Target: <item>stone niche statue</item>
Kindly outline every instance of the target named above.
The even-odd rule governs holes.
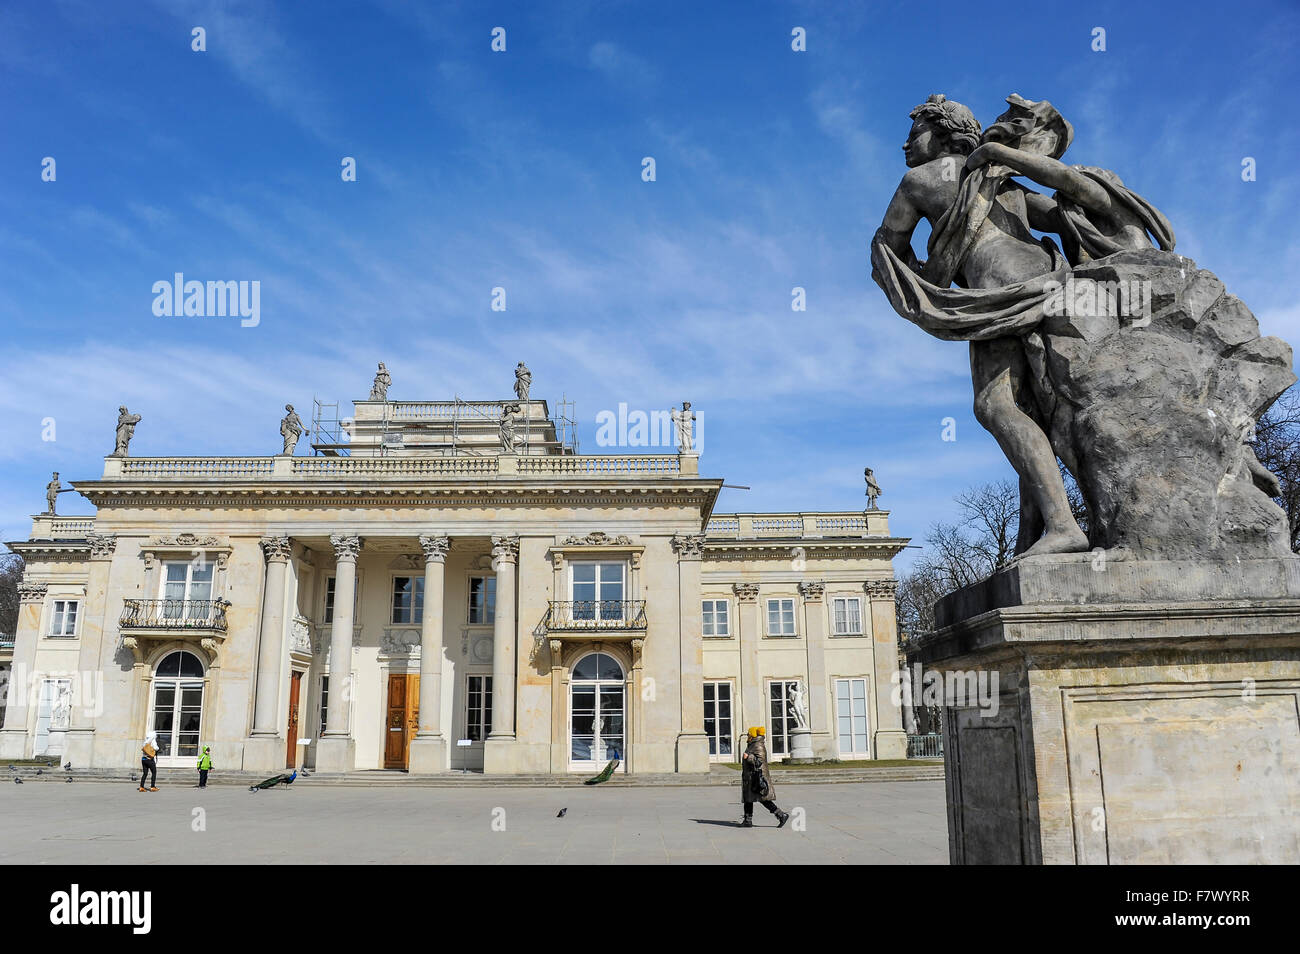
[[[693,424],[697,416],[691,409],[691,402],[683,402],[681,409],[672,409],[670,416],[675,426],[679,453],[684,454],[693,453]]]
[[[109,456],[122,457],[129,456],[129,444],[134,434],[135,427],[141,420],[141,416],[137,414],[131,414],[125,406],[120,406],[116,430],[116,443],[114,453]]]
[[[56,510],[57,497],[61,490],[61,484],[58,472],[54,472],[50,481],[46,487],[47,510],[46,513],[50,515],[56,515]]]
[[[281,421],[280,430],[283,440],[283,447],[282,456],[291,456],[295,453],[296,445],[303,433],[308,432],[300,418],[296,413],[292,404],[285,405],[286,415]]]
[[[1174,252],[1174,232],[1166,217],[1108,169],[1062,163],[1074,129],[1050,103],[1010,95],[1006,112],[984,132],[969,108],[935,94],[914,109],[904,156],[908,166],[871,245],[872,275],[897,313],[938,338],[970,341],[975,417],[994,435],[1021,480],[1020,554],[1074,553],[1100,547],[1114,557],[1211,560],[1290,555],[1286,516],[1269,497],[1277,492],[1277,480],[1260,465],[1250,445],[1256,420],[1294,380],[1291,348],[1277,337],[1261,337],[1255,316],[1210,272]],[[1056,459],[1075,477],[1089,509],[1088,536],[1075,523]],[[913,230],[923,217],[932,225],[925,262],[917,260],[911,245]],[[1039,240],[1030,229],[1057,236]]]
[[[369,397],[369,401],[387,401],[387,392],[392,382],[391,376],[383,362],[379,362],[377,372],[374,379]]]
[[[515,393],[520,402],[528,402],[532,379],[532,374],[522,361],[517,364],[515,371],[516,380],[514,386]]]
[[[864,469],[864,478],[866,485],[866,495],[868,499],[868,510],[878,510],[877,501],[878,497],[884,494],[876,480],[872,468],[868,467]]]

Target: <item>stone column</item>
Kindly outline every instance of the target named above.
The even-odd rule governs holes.
[[[733,735],[742,736],[751,725],[766,725],[763,685],[758,663],[762,621],[762,615],[758,600],[759,586],[756,582],[734,583],[733,590],[737,599],[737,618],[739,655],[738,682],[734,704]]]
[[[420,673],[418,731],[410,746],[408,770],[411,774],[428,774],[445,771],[448,767],[446,739],[441,732],[441,704],[444,608],[445,561],[450,541],[446,535],[422,535],[419,539],[425,558]]]
[[[66,740],[65,759],[77,767],[85,768],[92,764],[96,711],[103,712],[104,679],[100,661],[108,611],[108,581],[116,544],[115,535],[91,533],[87,538],[91,548],[85,599],[82,608],[82,624],[77,673],[73,686],[73,703],[70,728]]]
[[[701,612],[701,574],[703,535],[677,535],[672,538],[673,549],[678,554],[679,634],[679,654],[680,730],[677,741],[676,772],[709,772],[709,741],[703,726],[703,652]]]
[[[264,552],[266,565],[259,639],[253,737],[279,737],[278,717],[281,665],[284,653],[284,606],[288,561],[291,554],[289,541],[286,536],[266,536],[259,541]]]
[[[806,702],[811,732],[811,743],[814,757],[822,759],[837,759],[838,755],[835,728],[834,700],[829,685],[826,661],[826,653],[828,646],[826,607],[824,597],[824,582],[803,582],[798,585],[804,607],[807,656]]]
[[[329,694],[327,728],[318,745],[317,770],[322,773],[351,771],[355,766],[355,744],[351,731],[353,617],[355,596],[357,558],[362,547],[362,539],[354,534],[332,534],[330,538],[336,557],[334,608],[330,643]]]
[[[874,741],[872,754],[877,759],[905,759],[907,754],[907,740],[902,721],[901,705],[895,703],[894,677],[899,665],[895,598],[898,584],[896,580],[867,581],[865,588],[869,598],[874,666],[872,728]]]
[[[28,758],[31,754],[31,740],[28,734],[28,720],[35,706],[39,684],[35,682],[34,664],[36,655],[41,617],[48,584],[24,581],[17,584],[20,607],[15,636],[15,645],[3,728],[0,732],[0,757],[16,759]]]
[[[493,567],[496,574],[496,595],[493,646],[492,729],[484,746],[484,774],[509,774],[515,771],[510,752],[515,742],[514,711],[516,691],[515,656],[516,643],[515,600],[516,570],[520,539],[516,536],[492,536]]]

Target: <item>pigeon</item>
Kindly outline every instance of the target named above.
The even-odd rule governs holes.
[[[556,818],[564,817],[567,812],[567,807],[560,810],[557,814]]]
[[[66,783],[71,783],[74,781],[73,777],[69,776],[65,779]]]
[[[72,767],[72,763],[69,761],[63,765],[65,771],[71,771]]]
[[[19,777],[15,777],[14,780],[15,784],[23,784],[23,780]]]
[[[304,778],[311,777],[311,773],[304,768],[301,770],[300,775]]]
[[[14,765],[10,764],[8,767],[11,772],[16,772],[16,768]]]
[[[38,777],[39,776],[43,774],[43,769],[38,768],[35,773]]]

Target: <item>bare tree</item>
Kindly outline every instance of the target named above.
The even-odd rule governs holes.
[[[1289,523],[1291,550],[1300,553],[1300,397],[1294,388],[1284,392],[1260,419],[1256,427],[1255,453],[1261,464],[1278,477],[1281,493],[1275,499],[1286,515]]]
[[[19,611],[18,584],[21,580],[24,569],[23,560],[15,553],[2,553],[0,557],[0,634],[12,636],[16,633]]]

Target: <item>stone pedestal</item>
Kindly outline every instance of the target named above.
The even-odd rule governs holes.
[[[439,774],[448,771],[448,760],[446,740],[442,737],[422,737],[418,736],[410,741],[408,772],[413,775]]]
[[[315,771],[319,773],[343,773],[355,770],[355,739],[324,736],[320,739],[317,746]]]
[[[812,730],[808,728],[795,728],[790,731],[790,761],[812,761],[814,757],[812,741]]]
[[[935,693],[935,677],[943,677],[950,856],[953,863],[1106,864],[1300,863],[1300,560],[1285,558],[1208,564],[1146,561],[1107,564],[1084,556],[1029,560],[950,596],[936,606],[937,630],[912,656],[913,692]]]
[[[272,736],[249,737],[244,742],[243,769],[247,771],[255,771],[275,774],[286,770],[287,754],[287,743],[284,738]]]

